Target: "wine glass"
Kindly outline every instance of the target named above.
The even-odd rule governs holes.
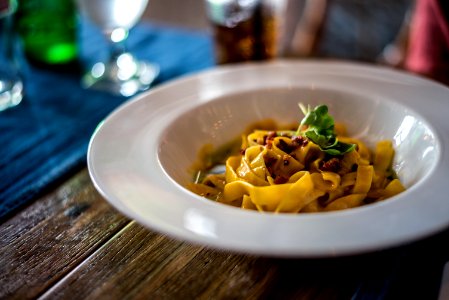
[[[83,78],[82,83],[84,87],[105,90],[117,95],[130,96],[147,89],[159,74],[159,66],[145,61],[138,61],[131,53],[127,51],[124,43],[128,35],[130,29],[138,22],[144,11],[147,5],[148,0],[77,0],[81,12],[83,13],[99,27],[108,41],[110,46],[109,60],[106,62],[97,62]]]

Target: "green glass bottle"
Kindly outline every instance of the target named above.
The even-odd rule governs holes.
[[[16,28],[21,38],[25,54],[30,62],[42,66],[64,67],[77,65],[78,50],[77,43],[77,29],[76,6],[74,0],[19,0],[19,4],[16,21]]]

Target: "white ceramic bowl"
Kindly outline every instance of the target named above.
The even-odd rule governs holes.
[[[274,63],[241,65],[221,67],[171,82],[153,90],[125,104],[108,117],[92,137],[88,155],[88,167],[95,186],[120,211],[148,227],[181,239],[214,247],[251,253],[278,256],[314,257],[360,253],[394,246],[418,239],[446,228],[449,223],[449,203],[444,197],[446,178],[449,172],[448,144],[449,128],[446,116],[449,112],[449,93],[446,87],[424,79],[388,69],[344,63],[288,61],[279,61]],[[346,124],[350,135],[363,139],[370,145],[381,139],[392,139],[396,151],[394,167],[408,191],[382,202],[344,211],[310,214],[263,214],[216,203],[193,194],[183,188],[191,179],[188,169],[196,159],[199,148],[208,142],[218,146],[239,135],[246,126],[257,120],[272,118],[283,123],[297,121],[302,117],[297,105],[298,101],[313,105],[327,104],[334,118]]]

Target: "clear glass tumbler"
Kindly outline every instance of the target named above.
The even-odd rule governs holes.
[[[23,85],[20,77],[18,73],[18,69],[14,62],[13,56],[14,50],[14,41],[12,27],[12,16],[17,7],[17,0],[0,0],[0,112],[10,107],[18,105],[21,101],[23,97]]]

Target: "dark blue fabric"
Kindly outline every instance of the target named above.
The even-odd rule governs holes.
[[[97,124],[115,108],[128,99],[114,96],[102,92],[82,89],[80,85],[80,75],[76,73],[64,73],[35,68],[23,62],[21,67],[25,84],[25,98],[19,106],[0,113],[0,220],[24,205],[35,199],[76,168],[82,166],[85,162],[88,142]],[[145,23],[139,25],[132,30],[127,43],[128,49],[141,59],[145,59],[159,64],[161,72],[154,86],[174,78],[208,68],[214,64],[211,40],[207,33],[190,31],[182,29],[163,27]],[[106,43],[99,31],[84,21],[80,27],[81,60],[86,66],[108,55]]]

